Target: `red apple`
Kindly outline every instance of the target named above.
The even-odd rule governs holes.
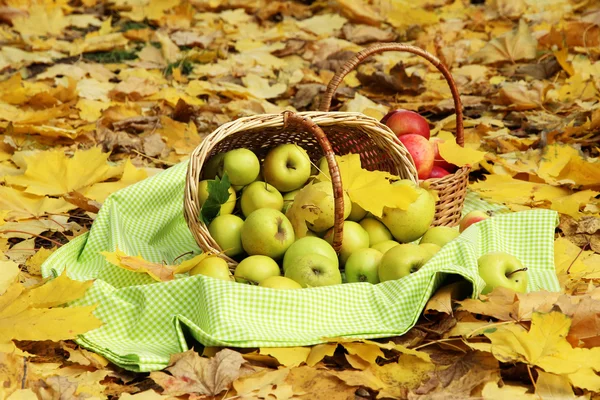
[[[481,221],[486,219],[490,217],[488,213],[479,210],[475,210],[468,213],[461,219],[459,226],[459,232],[463,232],[466,228],[473,224]]]
[[[434,160],[434,165],[431,172],[429,176],[429,178],[435,178],[435,179],[444,177],[445,176],[450,174],[450,172],[446,170],[445,169],[435,165],[435,161]]]
[[[406,134],[418,134],[429,140],[430,136],[430,129],[427,120],[417,113],[412,111],[400,109],[389,112],[389,113],[384,116],[381,122],[386,125],[399,137]]]
[[[417,170],[419,179],[427,179],[430,175],[433,167],[434,157],[434,150],[432,144],[427,139],[420,135],[416,134],[406,134],[397,138],[401,141],[412,157]]]
[[[448,162],[441,156],[439,152],[438,143],[443,143],[445,140],[435,137],[430,139],[434,149],[434,166],[437,166],[451,173],[455,172],[457,170],[457,166]]]

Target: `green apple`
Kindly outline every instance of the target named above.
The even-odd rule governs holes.
[[[207,160],[203,167],[202,175],[203,179],[210,180],[215,179],[222,165],[222,161],[225,153],[220,153],[213,156]]]
[[[368,282],[374,284],[379,283],[378,268],[383,254],[379,251],[372,248],[365,248],[354,251],[349,257],[345,265],[345,273],[347,282]]]
[[[314,253],[309,253],[297,258],[296,261],[285,270],[285,276],[297,282],[303,287],[312,287],[333,285],[342,283],[341,274],[337,262],[328,257]]]
[[[383,253],[384,254],[389,250],[394,247],[399,245],[400,243],[397,242],[393,240],[388,240],[381,242],[375,245],[371,247]]]
[[[497,287],[502,287],[510,289],[516,292],[526,292],[528,281],[528,277],[527,270],[518,258],[506,252],[497,251],[495,252],[490,252],[478,258],[478,269],[480,277],[485,281],[486,285],[481,294],[487,294]]]
[[[219,176],[223,176],[227,172],[231,185],[235,186],[242,185],[246,185],[256,180],[260,171],[260,163],[256,155],[250,150],[243,148],[240,148],[231,150],[224,154],[222,163],[219,169]]]
[[[260,208],[271,208],[280,211],[283,206],[283,198],[280,192],[273,186],[267,183],[259,181],[255,181],[245,187],[242,192],[240,204],[243,215],[246,217],[252,212]]]
[[[228,190],[230,195],[226,203],[221,205],[219,214],[231,214],[235,208],[236,202],[236,193],[231,186]],[[208,189],[208,184],[209,180],[201,180],[198,185],[198,195],[200,208],[204,203],[209,196]]]
[[[245,258],[235,267],[234,276],[237,282],[246,283],[254,283],[259,284],[264,280],[272,276],[280,276],[281,274],[278,264],[272,258],[262,255],[252,255]]]
[[[367,232],[369,236],[369,246],[372,247],[377,244],[386,241],[393,239],[392,235],[388,228],[380,221],[374,218],[370,217],[362,219],[359,223]]]
[[[283,259],[283,269],[284,271],[296,262],[297,258],[306,254],[313,253],[325,256],[335,261],[336,265],[338,265],[338,258],[337,254],[329,242],[317,237],[306,236],[295,241],[287,250]]]
[[[490,218],[490,213],[478,210],[474,210],[466,214],[461,220],[459,226],[459,232],[463,233],[462,232],[471,225],[480,221]]]
[[[384,207],[381,220],[390,231],[395,239],[402,243],[408,243],[414,241],[423,236],[430,226],[434,219],[436,202],[434,197],[425,189],[419,187],[409,180],[401,180],[393,183],[393,185],[408,185],[412,186],[416,189],[418,196],[416,200],[408,206],[407,210],[395,208]]]
[[[189,271],[189,275],[191,276],[199,274],[213,277],[214,278],[230,281],[233,281],[233,277],[229,269],[227,262],[223,259],[217,256],[211,256],[206,258],[201,261]]]
[[[306,182],[310,176],[311,172],[311,163],[310,158],[305,150],[296,144],[290,143],[277,146],[269,151],[263,163],[263,174],[266,182],[270,183],[281,192],[289,192],[301,188]]]
[[[292,204],[296,195],[300,192],[300,189],[283,194],[283,203],[282,212],[285,214],[289,208]]]
[[[419,243],[421,244],[426,243],[432,243],[442,247],[449,242],[453,240],[460,235],[458,230],[450,227],[444,226],[436,226],[428,229],[421,239]]]
[[[357,223],[353,221],[343,221],[343,231],[342,244],[339,256],[340,263],[343,267],[351,254],[359,249],[365,248],[369,248],[369,236],[366,230]],[[332,227],[326,234],[324,238],[327,241],[331,244],[333,243],[333,235],[334,231]]]
[[[232,257],[241,254],[243,250],[241,239],[241,232],[244,221],[238,216],[231,214],[224,214],[216,217],[208,226],[209,233],[226,255]]]
[[[351,202],[351,211],[347,219],[351,221],[358,222],[362,220],[367,215],[367,211],[365,210],[355,202]]]
[[[416,244],[409,243],[396,246],[386,252],[381,259],[378,270],[378,275],[381,282],[399,279],[417,271],[431,258],[430,252]]]
[[[263,280],[259,285],[259,286],[263,287],[267,287],[275,289],[301,289],[302,287],[300,284],[293,280],[284,276],[272,276]]]
[[[313,184],[305,190],[310,190],[314,195],[316,200],[312,201],[310,196],[305,197],[306,203],[301,206],[314,206],[318,211],[318,216],[316,220],[311,223],[307,223],[307,226],[313,231],[318,233],[323,232],[330,228],[334,225],[335,217],[335,210],[333,188],[331,182],[327,181],[321,181]],[[351,211],[351,202],[349,196],[344,192],[343,196],[344,208],[344,219],[347,218]],[[327,195],[321,198],[318,198],[319,192],[323,192]]]
[[[295,240],[294,230],[292,224],[284,214],[277,210],[269,208],[261,208],[250,213],[244,222],[241,231],[241,240],[243,248],[249,255],[264,255],[272,258],[275,260],[280,259]]]
[[[431,257],[432,257],[442,248],[438,245],[433,243],[421,243],[420,242],[419,247],[426,249],[429,252]]]

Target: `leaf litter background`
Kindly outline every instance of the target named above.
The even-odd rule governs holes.
[[[481,1],[423,0],[321,1],[195,0],[38,1],[6,0],[0,2],[0,249],[0,381],[0,397],[12,399],[201,398],[328,399],[394,398],[576,399],[600,398],[600,288],[600,100],[600,7],[594,0],[493,0]],[[430,301],[420,322],[407,335],[376,341],[341,341],[304,348],[265,348],[248,350],[201,348],[174,356],[167,370],[139,375],[117,368],[69,339],[99,325],[91,307],[60,307],[83,294],[90,283],[73,281],[64,275],[44,284],[39,266],[58,247],[88,230],[107,195],[182,161],[203,138],[222,123],[250,114],[315,109],[324,87],[342,62],[369,43],[401,41],[428,49],[452,69],[465,105],[467,147],[487,153],[472,174],[470,189],[513,210],[548,207],[561,213],[555,244],[555,261],[562,292],[518,294],[498,289],[483,300],[455,301],[466,289],[459,283],[441,288]],[[455,127],[450,95],[442,77],[431,67],[410,54],[384,53],[349,75],[334,98],[334,109],[362,112],[378,119],[395,106],[419,111],[434,125],[433,134],[450,138]]]

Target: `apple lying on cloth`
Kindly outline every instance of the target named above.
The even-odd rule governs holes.
[[[437,244],[440,248],[456,238],[460,235],[459,231],[453,228],[445,226],[436,226],[428,229],[422,237],[419,243],[421,244],[430,243]]]
[[[419,270],[432,256],[429,250],[412,243],[407,243],[396,246],[386,252],[381,259],[378,270],[378,275],[381,282],[399,279],[404,277]]]
[[[262,255],[253,255],[243,259],[236,267],[234,273],[234,277],[237,282],[246,283],[259,284],[266,279],[273,276],[281,276],[278,264],[272,258]]]
[[[294,263],[285,270],[285,277],[289,278],[297,282],[303,287],[313,287],[334,285],[343,283],[337,261],[323,255],[314,253],[310,253],[297,258]]]
[[[190,276],[201,274],[202,275],[208,276],[219,279],[229,281],[233,281],[233,277],[229,269],[227,262],[223,259],[217,256],[211,256],[206,258],[201,261],[188,272]]]
[[[374,284],[379,283],[378,269],[380,261],[383,255],[381,252],[372,248],[364,248],[356,251],[351,254],[346,262],[345,269],[346,280],[348,283],[357,282],[368,282]]]
[[[287,250],[283,259],[283,270],[286,271],[289,266],[293,265],[298,258],[306,254],[314,253],[322,255],[333,260],[338,264],[338,258],[337,254],[329,242],[317,237],[307,236],[295,241]]]
[[[291,289],[301,289],[302,287],[300,284],[291,279],[284,276],[271,276],[271,277],[264,279],[258,286],[284,290]]]
[[[500,251],[490,252],[478,258],[478,269],[480,277],[485,281],[486,285],[481,294],[487,294],[497,287],[502,287],[510,289],[516,292],[526,292],[528,281],[528,276],[527,269],[516,256]]]

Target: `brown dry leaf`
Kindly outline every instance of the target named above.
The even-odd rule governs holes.
[[[354,395],[356,388],[347,384],[327,371],[305,366],[291,369],[284,382],[292,386],[294,393],[297,393],[296,398],[308,400],[348,400],[354,399]]]
[[[530,29],[525,20],[521,19],[517,29],[506,33],[492,40],[488,43],[479,51],[471,56],[473,61],[479,61],[485,64],[489,64],[509,61],[513,62],[526,59],[533,59],[536,57],[537,45],[537,40],[533,37]]]
[[[24,368],[25,358],[22,356],[15,354],[0,352],[0,381],[4,383],[0,387],[0,397],[4,399],[8,398],[9,395],[21,388],[25,372]]]
[[[353,370],[335,371],[331,371],[330,373],[346,383],[351,386],[359,386],[368,388],[372,390],[377,391],[384,389],[387,385],[369,369],[358,371]]]
[[[469,398],[473,390],[483,382],[491,381],[496,382],[500,377],[500,370],[498,361],[491,354],[477,351],[471,351],[464,354],[446,368],[440,371],[430,372],[431,378],[425,383],[413,391],[409,397],[411,399],[427,398],[428,399],[441,399],[451,394],[454,398]]]
[[[436,291],[434,295],[429,299],[425,307],[424,312],[426,314],[437,312],[445,313],[451,315],[453,314],[452,305],[453,300],[460,298],[464,298],[464,294],[471,288],[471,283],[464,281],[459,281],[442,287]]]
[[[567,339],[573,346],[591,348],[600,346],[600,305],[596,296],[587,294],[581,296],[573,297],[565,295],[561,296],[556,303],[557,307],[566,315],[572,318],[572,322]]]
[[[205,395],[215,396],[222,392],[231,388],[232,384],[240,375],[240,367],[246,362],[240,353],[227,349],[223,349],[210,359],[202,357],[192,350],[172,355],[167,370],[170,374],[158,371],[150,372],[150,377],[164,389],[164,393],[175,396],[194,393]]]

